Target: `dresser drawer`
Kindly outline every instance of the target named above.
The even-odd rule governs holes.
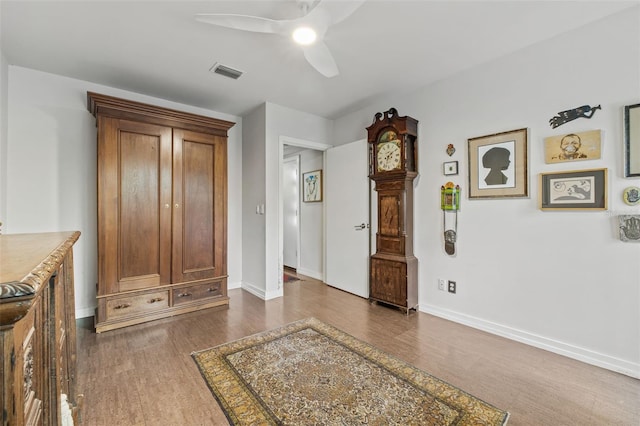
[[[210,283],[200,284],[186,287],[176,288],[172,290],[172,296],[173,306],[179,305],[192,302],[223,296],[222,282],[214,282]]]
[[[168,308],[169,304],[168,291],[157,291],[159,292],[148,293],[108,299],[106,303],[106,313],[107,319],[117,318],[135,315],[141,313],[145,313]]]

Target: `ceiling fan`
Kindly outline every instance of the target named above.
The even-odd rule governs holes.
[[[235,14],[196,14],[195,19],[198,21],[219,26],[246,31],[276,34],[282,35],[287,37],[291,36],[301,47],[307,61],[319,72],[327,77],[333,77],[339,74],[337,65],[329,49],[323,40],[325,34],[329,27],[344,20],[360,7],[365,0],[336,1],[316,0],[296,0],[303,14],[300,18],[289,20],[275,20],[261,17]]]

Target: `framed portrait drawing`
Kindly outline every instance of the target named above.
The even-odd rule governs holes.
[[[640,176],[640,104],[624,106],[624,132],[625,154],[625,177],[636,177]]]
[[[601,158],[601,148],[602,130],[594,130],[585,132],[565,134],[544,138],[545,154],[545,163],[549,164],[551,163],[577,161],[597,159]]]
[[[468,139],[469,183],[469,199],[496,198],[505,198],[528,197],[528,128],[521,129]]]
[[[541,210],[607,210],[607,168],[597,169],[556,172],[540,174],[540,192],[539,206]]]
[[[303,173],[303,202],[318,202],[322,201],[322,170],[317,170]]]

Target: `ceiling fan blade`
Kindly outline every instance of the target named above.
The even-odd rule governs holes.
[[[338,75],[339,71],[335,61],[327,45],[322,41],[317,41],[315,44],[303,47],[304,55],[307,60],[315,69],[326,77],[330,78]]]
[[[330,17],[330,23],[335,24],[344,20],[357,10],[366,0],[351,0],[347,1],[322,1],[313,9],[324,9]]]
[[[240,30],[264,33],[280,33],[284,22],[261,17],[235,14],[196,14],[195,19],[201,22],[224,27]]]

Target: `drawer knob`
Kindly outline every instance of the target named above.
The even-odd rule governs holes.
[[[123,303],[125,304],[121,304],[114,307],[114,309],[124,309],[130,307],[131,305],[127,303]]]
[[[149,304],[150,302],[150,304],[163,301],[164,299],[160,297],[156,297],[158,298],[153,298],[148,301]]]
[[[217,291],[217,289],[213,287],[209,287],[211,288],[208,288],[208,292],[213,292]]]
[[[192,295],[191,293],[185,292],[186,293],[182,293],[178,294],[178,297],[187,297]]]

